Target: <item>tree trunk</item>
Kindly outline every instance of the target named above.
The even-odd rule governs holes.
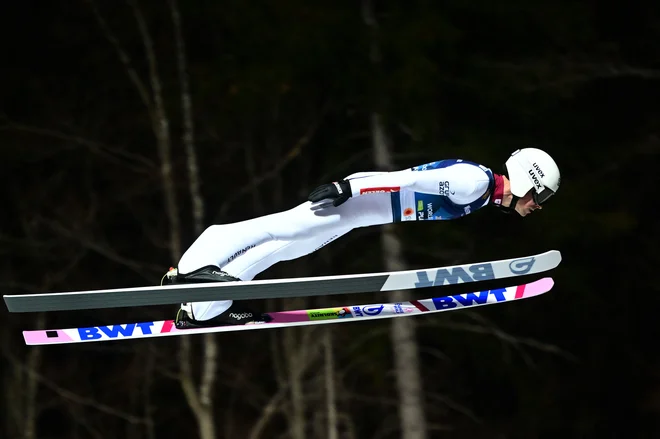
[[[423,392],[421,382],[418,348],[415,336],[415,321],[411,318],[396,318],[391,321],[391,334],[399,399],[399,412],[401,420],[401,439],[426,439],[426,422],[424,413]],[[392,170],[393,166],[387,142],[387,137],[378,113],[373,113],[371,120],[375,164],[378,170]],[[406,268],[401,255],[401,243],[392,225],[385,225],[382,234],[383,253],[385,269],[389,271],[402,270]],[[393,291],[387,294],[390,302],[397,302],[404,301],[404,291]]]
[[[286,354],[285,363],[287,364],[288,376],[288,381],[290,385],[291,410],[289,415],[290,435],[291,439],[305,439],[305,428],[306,424],[305,419],[304,384],[303,377],[306,366],[307,347],[304,341],[299,339],[298,335],[302,335],[302,331],[297,328],[285,328],[283,331],[284,341],[284,349]]]
[[[185,151],[188,169],[189,187],[192,204],[192,210],[194,230],[196,235],[202,234],[204,227],[204,222],[205,208],[200,189],[201,183],[201,179],[199,173],[198,161],[195,146],[194,126],[192,106],[192,99],[187,68],[187,60],[181,20],[177,0],[169,0],[169,4],[173,23],[175,39],[177,64],[181,89],[182,119],[183,128],[182,141]]]
[[[391,324],[391,336],[394,355],[397,386],[399,397],[399,411],[401,422],[401,439],[426,439],[426,426],[420,372],[418,347],[415,337],[415,321],[410,318],[394,318]],[[370,124],[375,165],[378,170],[389,171],[394,169],[387,134],[382,122],[382,116],[375,110],[371,115]],[[381,236],[385,269],[390,271],[406,269],[401,253],[401,243],[394,230],[393,225],[385,225]],[[371,31],[370,52],[370,60],[375,67],[379,67],[381,58],[378,36],[378,24],[371,0],[362,0],[362,12],[364,21]],[[404,293],[400,291],[393,291],[388,294],[389,301],[395,302],[404,301]]]
[[[192,101],[187,71],[187,62],[180,14],[177,0],[168,0],[173,23],[178,71],[181,90],[182,120],[183,130],[182,141],[186,156],[188,171],[188,183],[192,206],[193,223],[195,235],[199,236],[204,230],[204,204],[200,189],[200,176],[194,140],[194,131]],[[202,374],[197,392],[193,390],[194,386],[189,380],[185,386],[186,390],[185,394],[197,420],[201,439],[214,439],[216,435],[216,428],[213,416],[214,401],[213,399],[217,370],[218,345],[214,334],[204,334],[203,339],[203,355]],[[178,356],[183,380],[193,379],[182,375],[190,373],[192,359],[190,341],[189,337],[181,337],[180,344],[183,355]]]
[[[182,255],[181,238],[181,227],[178,211],[171,150],[172,146],[169,118],[166,111],[159,72],[152,39],[141,11],[135,0],[128,0],[134,14],[144,47],[149,69],[149,81],[152,93],[150,93],[131,64],[130,58],[110,29],[93,2],[89,0],[96,17],[106,36],[116,50],[120,59],[143,101],[148,108],[157,145],[160,166],[165,208],[169,224],[169,237],[168,241],[171,260],[178,261]],[[215,427],[212,416],[213,408],[213,392],[215,380],[218,350],[215,340],[212,335],[205,335],[204,340],[204,358],[201,381],[197,390],[192,374],[192,358],[190,338],[181,336],[179,354],[180,382],[187,401],[198,423],[198,427],[201,439],[215,439]],[[176,1],[170,0],[169,5],[172,18],[176,45],[176,55],[181,86],[183,125],[184,132],[182,137],[188,164],[190,193],[193,207],[194,229],[197,234],[202,233],[204,212],[203,201],[199,191],[200,181],[194,145],[192,102],[186,66],[185,47],[182,34],[180,13]]]
[[[23,371],[26,375],[24,393],[25,403],[24,424],[23,422],[24,439],[37,439],[36,422],[38,413],[37,400],[37,396],[39,384],[35,373],[29,373],[29,371],[38,372],[41,362],[42,349],[38,347],[31,349],[27,356],[26,365],[27,372]],[[35,328],[42,329],[45,327],[45,317],[42,312],[37,315]]]
[[[338,420],[335,389],[335,365],[333,351],[332,328],[324,328],[323,333],[324,356],[325,370],[325,379],[327,422],[326,430],[328,439],[338,439]]]

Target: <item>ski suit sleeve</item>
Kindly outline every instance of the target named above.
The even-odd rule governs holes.
[[[375,193],[407,191],[436,195],[447,196],[453,203],[461,205],[472,203],[487,192],[489,184],[489,177],[485,170],[473,164],[459,162],[448,167],[419,171],[411,169],[390,172],[354,174],[346,178],[350,183],[353,197]]]

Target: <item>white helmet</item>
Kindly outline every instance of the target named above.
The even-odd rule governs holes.
[[[540,205],[547,201],[550,197],[556,193],[560,184],[561,178],[559,169],[552,157],[542,150],[534,148],[525,148],[514,151],[505,164],[505,167],[510,184],[510,188],[513,195],[518,198],[524,197],[530,189],[535,189],[533,192],[533,198],[536,203]],[[512,208],[515,204],[516,203],[512,203]]]

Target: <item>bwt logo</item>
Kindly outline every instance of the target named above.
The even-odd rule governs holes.
[[[111,338],[131,337],[133,334],[136,328],[140,328],[142,334],[147,335],[152,334],[151,327],[155,324],[152,322],[144,322],[142,323],[134,323],[123,325],[117,325],[105,326],[82,328],[78,328],[78,332],[81,340],[88,340],[101,339],[104,335]]]
[[[504,294],[506,291],[505,287],[499,289],[488,290],[475,293],[471,293],[437,298],[433,298],[432,300],[437,310],[442,310],[460,307],[467,307],[477,305],[482,305],[493,301],[488,299],[492,297],[495,302],[507,301]]]
[[[444,268],[436,270],[434,279],[430,280],[429,274],[434,270],[416,272],[418,280],[415,284],[415,288],[435,286],[441,286],[445,284],[454,284],[495,279],[492,265],[489,263],[482,263],[469,266],[467,271],[461,267],[449,268]]]

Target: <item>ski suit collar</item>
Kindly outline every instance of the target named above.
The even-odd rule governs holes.
[[[494,180],[495,182],[493,192],[491,199],[491,203],[500,206],[502,202],[504,189],[504,183],[503,176],[498,174],[493,173]]]

